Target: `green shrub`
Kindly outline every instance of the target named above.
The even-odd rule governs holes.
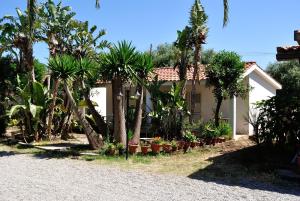
[[[197,137],[190,131],[186,131],[183,136],[183,139],[187,142],[193,142],[197,141]]]
[[[196,134],[197,137],[200,137],[204,130],[204,126],[205,124],[200,120],[192,123],[192,125],[189,121],[189,118],[185,118],[183,124],[183,130],[189,130],[193,133]]]
[[[220,122],[220,124],[218,128],[216,128],[217,133],[219,137],[231,136],[232,132],[232,129],[230,125],[229,124],[229,123],[224,122]]]
[[[259,113],[258,117],[256,121],[257,124],[255,136],[255,141],[258,143],[274,144],[273,143],[284,145],[282,144],[290,144],[294,147],[300,143],[300,93],[296,91],[278,91],[276,96],[269,99],[260,103],[258,103]]]
[[[211,121],[207,122],[205,125],[204,123],[202,136],[205,138],[213,138],[218,136],[218,134],[214,123],[212,122],[214,121]]]
[[[228,123],[224,122],[220,122],[219,126],[217,127],[216,127],[214,122],[212,121],[210,121],[205,124],[204,125],[202,129],[203,129],[202,133],[202,137],[207,138],[223,137],[228,136],[230,137],[232,132],[232,128],[231,127]]]

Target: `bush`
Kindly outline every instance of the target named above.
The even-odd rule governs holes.
[[[202,133],[204,138],[212,138],[221,137],[230,136],[232,132],[232,128],[231,127],[228,123],[224,122],[220,122],[219,126],[217,127],[216,127],[214,122],[212,121],[210,121],[205,124],[204,125],[202,129],[203,129]]]
[[[282,91],[284,92],[277,92],[277,96],[271,98],[271,99],[258,103],[259,113],[257,120],[257,130],[255,136],[255,141],[258,143],[274,144],[273,143],[284,145],[282,144],[290,144],[294,146],[300,143],[300,94],[296,92]]]
[[[3,104],[1,102],[0,105],[0,136],[1,136],[6,133],[7,124],[7,120],[5,108]]]
[[[232,129],[230,125],[229,124],[229,123],[224,122],[220,122],[220,124],[218,128],[217,127],[217,132],[219,137],[231,136],[232,132]]]
[[[183,136],[184,141],[189,142],[196,142],[197,141],[197,137],[191,132],[190,131],[186,131]]]

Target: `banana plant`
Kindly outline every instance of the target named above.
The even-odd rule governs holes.
[[[31,140],[36,139],[34,140],[39,140],[40,136],[45,125],[46,110],[48,102],[47,100],[46,91],[40,82],[32,82],[32,89],[29,83],[22,89],[19,87],[17,87],[17,97],[11,99],[16,103],[10,110],[8,114],[10,118],[14,118],[18,120],[23,134],[24,140]]]
[[[184,80],[178,84],[174,83],[169,92],[164,95],[164,101],[158,100],[156,104],[156,109],[151,112],[149,116],[153,118],[153,124],[157,127],[153,129],[155,129],[163,135],[166,139],[179,138],[181,137],[182,122],[180,117],[187,116],[190,114],[187,108],[187,104],[185,100],[181,95],[181,91],[184,84]]]

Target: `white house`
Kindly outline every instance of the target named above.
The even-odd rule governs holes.
[[[253,135],[253,129],[248,120],[250,115],[256,113],[254,105],[257,101],[265,100],[276,95],[276,90],[281,89],[281,85],[263,70],[254,62],[245,62],[245,72],[243,76],[245,85],[249,85],[251,89],[245,99],[235,97],[232,99],[223,101],[221,109],[221,117],[229,121],[233,129],[233,138],[237,139],[239,135]],[[207,79],[205,72],[205,67],[202,67],[199,73],[199,81],[196,85],[196,97],[195,95],[196,103],[195,112],[193,118],[196,119],[200,119],[205,122],[214,118],[214,110],[216,105],[212,89],[208,87],[206,83]],[[106,113],[107,118],[112,116],[112,99],[111,84],[107,83],[102,85],[99,89],[100,92],[102,87],[106,88],[106,90],[102,90],[102,93],[98,93],[97,95],[93,94],[93,100],[97,102],[100,107],[98,109],[102,114]],[[168,91],[174,82],[179,81],[178,70],[171,67],[167,67],[163,68],[159,68],[155,69],[154,74],[158,75],[158,79],[166,81],[161,88],[162,91]],[[189,108],[191,101],[191,92],[193,69],[191,68],[187,73],[187,82],[186,86],[187,92],[186,96]],[[150,111],[152,106],[150,92],[145,92],[147,109],[145,110]],[[131,88],[131,93],[135,93],[135,89]]]

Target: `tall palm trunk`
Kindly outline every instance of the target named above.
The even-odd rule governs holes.
[[[29,36],[25,37],[26,39],[27,44],[23,44],[24,50],[25,51],[24,54],[26,60],[28,73],[29,73],[29,80],[34,83],[35,79],[34,67],[33,48],[34,28],[34,24],[36,16],[36,9],[35,11],[36,5],[36,0],[27,0],[27,10],[28,14],[29,30]]]
[[[92,102],[89,96],[89,90],[86,88],[83,80],[81,80],[81,86],[83,90],[83,94],[89,110],[93,117],[95,121],[97,127],[101,135],[106,134],[107,131],[108,133],[108,126],[104,119],[95,108],[95,107]]]
[[[50,106],[50,111],[48,120],[47,133],[49,140],[51,140],[51,133],[52,121],[53,119],[55,106],[57,95],[59,84],[59,79],[57,78],[53,78],[55,79],[54,82],[53,95],[52,99],[53,98],[52,102]]]
[[[140,95],[137,100],[135,110],[135,119],[134,132],[133,139],[132,139],[134,143],[138,144],[140,140],[140,135],[142,122],[143,106],[144,92],[143,85],[142,87],[139,83],[137,86],[137,90],[140,94]]]
[[[199,67],[198,62],[201,61],[201,45],[199,44],[195,44],[194,59],[194,68],[192,84],[191,99],[191,110],[190,123],[193,123],[193,116],[195,112],[195,104],[196,86],[196,81],[199,76],[198,77]]]
[[[126,143],[126,133],[125,116],[123,98],[123,97],[119,95],[122,94],[123,89],[122,82],[121,78],[117,77],[112,80],[113,95],[114,113],[114,137],[116,141],[121,143],[124,144]]]
[[[102,135],[97,134],[85,118],[85,116],[80,112],[72,95],[70,91],[68,86],[67,81],[64,81],[64,89],[67,95],[70,102],[71,107],[79,121],[82,126],[85,133],[87,137],[89,143],[92,149],[96,149],[94,150],[101,148],[103,145],[103,140]]]

